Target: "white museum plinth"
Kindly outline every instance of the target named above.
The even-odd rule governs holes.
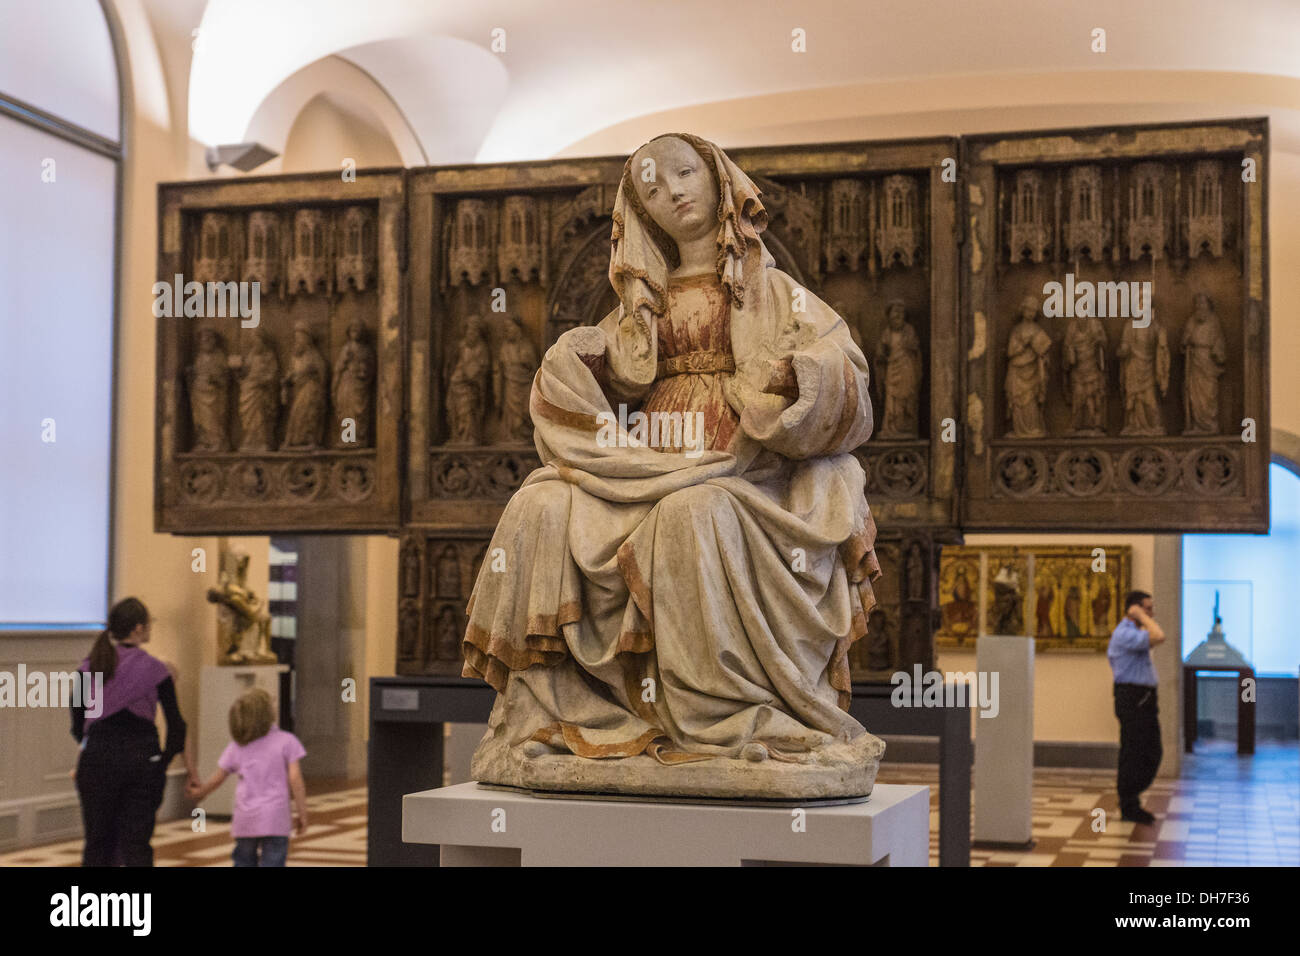
[[[706,805],[657,801],[542,797],[515,791],[492,789],[470,782],[403,796],[403,842],[439,845],[442,866],[732,866],[768,863],[898,866],[927,866],[929,853],[929,787],[877,784],[865,803],[800,808],[763,806]]]

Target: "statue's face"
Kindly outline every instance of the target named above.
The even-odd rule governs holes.
[[[888,316],[891,325],[895,328],[901,327],[905,318],[905,311],[903,307],[898,305],[889,307]]]
[[[200,346],[202,351],[211,351],[215,349],[217,344],[216,334],[212,330],[204,329],[200,335]]]
[[[695,150],[687,143],[675,137],[663,137],[643,146],[634,156],[632,175],[639,198],[652,219],[671,237],[678,242],[697,240],[717,230],[718,188],[711,170]],[[653,160],[653,167],[645,166],[645,159]],[[644,182],[643,177],[648,177],[653,170],[653,179]]]
[[[303,330],[296,330],[294,334],[294,340],[295,352],[300,354],[306,351],[311,343],[309,334]]]
[[[1038,301],[1032,297],[1027,297],[1022,301],[1020,317],[1022,321],[1033,321],[1037,316],[1039,309]]]

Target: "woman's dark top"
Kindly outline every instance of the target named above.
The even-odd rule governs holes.
[[[157,706],[162,706],[166,720],[166,742],[162,749],[162,763],[165,768],[174,755],[183,751],[187,728],[178,708],[173,680],[165,665],[138,646],[118,645],[118,661],[113,677],[104,681],[100,700],[91,699],[96,714],[88,714],[85,702],[72,708],[72,734],[79,744],[85,739],[87,746],[97,740],[151,735],[156,746],[157,738],[154,716]],[[85,659],[78,671],[89,671],[89,660]]]

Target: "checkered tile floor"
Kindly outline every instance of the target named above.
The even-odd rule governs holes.
[[[1237,757],[1234,743],[1201,740],[1194,755],[1185,755],[1180,779],[1159,778],[1143,795],[1143,805],[1157,817],[1153,825],[1140,825],[1120,820],[1114,771],[1039,769],[1034,771],[1032,850],[1018,851],[972,848],[971,866],[1300,866],[1300,745],[1261,742],[1254,757]],[[930,863],[938,866],[938,833],[937,766],[885,763],[877,782],[923,784],[931,787]],[[1096,808],[1104,810],[1104,830],[1099,826]]]
[[[304,837],[292,837],[287,866],[364,866],[366,858],[366,820],[367,793],[364,786],[353,786],[346,789],[329,791],[308,797],[308,830]],[[194,833],[189,818],[158,824],[152,841],[156,866],[182,867],[195,866],[213,867],[230,866],[233,847],[229,821],[208,819],[205,833]],[[0,856],[0,866],[79,866],[83,843],[79,839],[12,852]]]
[[[1144,805],[1158,817],[1150,827],[1124,822],[1119,818],[1113,771],[1040,769],[1034,773],[1033,814],[1034,847],[1026,851],[972,849],[972,866],[1300,866],[1300,746],[1262,742],[1255,757],[1237,757],[1231,743],[1199,742],[1197,754],[1185,757],[1181,779],[1160,779],[1144,794]],[[288,866],[363,866],[366,858],[366,789],[355,785],[309,797],[310,829],[305,837],[292,839]],[[194,834],[188,819],[158,825],[153,842],[158,866],[231,866],[229,823],[209,821],[206,833]],[[884,764],[878,778],[881,783],[925,784],[931,787],[930,865],[938,864],[937,768],[931,765]],[[0,854],[0,866],[75,866],[80,862],[81,840]],[[1097,808],[1105,811],[1105,828],[1094,830]]]

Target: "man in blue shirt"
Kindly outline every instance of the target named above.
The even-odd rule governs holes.
[[[1150,653],[1150,648],[1166,640],[1165,633],[1152,617],[1154,604],[1150,594],[1134,590],[1125,597],[1125,614],[1112,634],[1107,653],[1114,676],[1115,713],[1120,722],[1120,746],[1117,776],[1117,785],[1122,819],[1143,824],[1152,824],[1156,818],[1140,805],[1140,795],[1154,779],[1163,755],[1157,711],[1157,679]]]

